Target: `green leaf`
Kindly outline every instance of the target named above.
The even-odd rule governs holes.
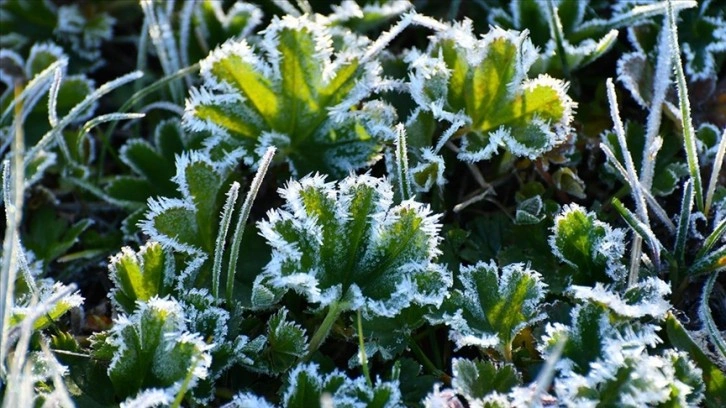
[[[291,372],[282,398],[283,406],[291,408],[299,408],[322,407],[323,394],[327,392],[333,406],[351,408],[360,406],[371,407],[385,407],[400,406],[400,392],[398,388],[398,381],[384,382],[379,380],[373,386],[369,386],[363,378],[350,379],[344,374],[336,370],[328,374],[321,374],[317,365],[313,364],[306,364],[296,366]]]
[[[520,375],[512,365],[508,365],[498,366],[491,362],[486,361],[459,359],[454,359],[452,365],[453,377],[452,386],[460,394],[464,396],[469,400],[482,399],[491,393],[496,392],[502,394],[508,394],[512,388],[521,384],[521,380]]]
[[[539,224],[545,217],[543,210],[543,203],[541,198],[538,194],[532,197],[521,201],[517,204],[517,208],[515,214],[515,222],[520,225]]]
[[[321,307],[344,303],[345,311],[362,307],[366,316],[394,316],[413,302],[419,304],[440,304],[451,277],[444,268],[432,262],[439,253],[438,217],[431,214],[428,208],[414,201],[407,201],[392,207],[392,189],[387,180],[367,176],[351,176],[337,183],[326,183],[323,176],[306,176],[298,182],[292,181],[280,192],[286,203],[283,208],[268,213],[268,220],[259,223],[259,229],[272,248],[272,259],[256,282],[293,290],[302,294],[312,303],[319,303]]]
[[[201,62],[201,72],[204,79],[203,88],[192,90],[184,118],[185,127],[194,131],[212,131],[219,141],[243,149],[250,163],[258,161],[260,153],[272,144],[278,148],[279,156],[287,160],[295,175],[319,171],[339,177],[377,161],[382,145],[375,138],[382,128],[392,125],[393,111],[382,103],[364,104],[359,108],[354,107],[367,97],[378,78],[373,65],[360,63],[361,55],[352,52],[336,55],[332,52],[330,28],[315,22],[306,16],[295,18],[289,16],[282,19],[275,19],[265,31],[259,55],[245,40],[229,40]]]
[[[707,355],[699,344],[695,342],[689,333],[672,313],[669,313],[666,319],[666,330],[670,343],[680,350],[688,353],[689,357],[693,359],[702,372],[702,381],[705,386],[705,406],[710,407],[718,407],[726,404],[726,375]]]
[[[179,284],[206,287],[211,278],[211,260],[215,248],[217,231],[219,227],[219,214],[222,207],[224,188],[229,182],[229,169],[226,163],[213,162],[208,156],[196,150],[189,153],[184,153],[176,159],[177,172],[173,179],[182,197],[181,199],[163,197],[149,200],[149,209],[144,220],[140,225],[141,229],[154,240],[171,249],[187,256],[187,265],[178,278]]]
[[[29,221],[29,231],[25,236],[23,242],[30,251],[31,249],[37,258],[42,259],[45,267],[58,258],[63,255],[79,240],[80,235],[92,225],[93,221],[89,219],[83,219],[71,225],[68,221],[63,218],[57,216],[55,209],[49,206],[44,206],[33,213]]]
[[[8,327],[13,327],[20,324],[30,315],[34,315],[38,309],[44,310],[37,305],[42,303],[45,307],[44,313],[38,316],[32,325],[32,330],[36,331],[46,328],[55,322],[73,308],[80,307],[83,303],[84,299],[78,291],[73,292],[59,298],[49,304],[44,304],[49,300],[55,298],[60,294],[67,291],[68,287],[59,282],[55,282],[44,280],[36,282],[38,286],[36,295],[38,304],[28,304],[29,299],[26,297],[21,298],[11,311],[8,322]]]
[[[442,105],[444,112],[433,112],[438,118],[466,123],[466,127],[459,158],[471,162],[489,159],[504,145],[514,155],[535,158],[550,150],[565,139],[575,105],[566,93],[566,83],[547,76],[541,76],[532,80],[526,79],[527,72],[537,55],[534,47],[526,35],[507,31],[494,27],[480,41],[473,37],[470,26],[465,24],[450,29],[437,36],[430,48],[429,57],[423,56],[417,60],[411,81],[412,95],[422,110],[428,110],[434,105]],[[419,61],[426,58],[433,59],[428,65]],[[445,64],[447,70],[441,69],[441,63]]]
[[[171,387],[182,382],[190,371],[196,379],[206,377],[211,358],[208,354],[209,347],[198,336],[187,332],[185,317],[180,304],[174,300],[167,298],[162,299],[154,297],[147,302],[141,303],[135,312],[127,318],[121,320],[112,328],[106,343],[113,348],[113,356],[108,371],[117,396],[123,398],[136,395],[140,390],[153,387]]]
[[[116,308],[123,313],[132,314],[137,307],[137,302],[145,302],[154,297],[162,297],[168,294],[174,277],[174,263],[169,254],[164,251],[158,242],[150,241],[140,248],[138,252],[134,252],[131,248],[125,247],[115,256],[109,260],[109,274],[116,287],[112,289],[110,295]]]
[[[549,241],[554,254],[569,267],[571,283],[588,285],[597,282],[622,282],[626,272],[621,260],[625,250],[624,243],[624,230],[613,228],[597,219],[596,215],[575,204],[564,206],[562,213],[556,217],[552,234]]]
[[[600,306],[589,304],[575,306],[571,313],[571,322],[569,327],[558,323],[548,325],[543,348],[549,351],[565,336],[566,342],[561,357],[571,362],[568,369],[577,374],[584,374],[589,371],[591,363],[601,356],[603,351],[603,342],[609,333],[610,328],[606,310]]]
[[[275,314],[271,316],[267,324],[266,342],[264,347],[258,355],[252,368],[271,375],[279,375],[286,372],[307,353],[307,338],[305,330],[301,327],[293,322],[287,320],[288,311],[283,308]]]
[[[501,352],[507,361],[512,361],[512,341],[520,331],[544,318],[540,312],[541,302],[545,295],[545,285],[541,280],[540,274],[522,264],[510,264],[500,269],[493,261],[488,263],[480,262],[475,265],[461,268],[459,278],[464,289],[456,289],[445,303],[442,321],[451,328],[450,337],[460,347],[472,345],[484,348],[493,348]]]

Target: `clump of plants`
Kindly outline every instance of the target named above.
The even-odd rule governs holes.
[[[726,81],[726,12],[710,2],[496,1],[219,1],[59,2],[44,0],[35,13],[21,1],[0,2],[0,111],[4,229],[0,286],[0,391],[3,406],[445,407],[604,406],[726,406],[726,280],[726,191],[722,169],[726,153],[726,113],[721,105]]]

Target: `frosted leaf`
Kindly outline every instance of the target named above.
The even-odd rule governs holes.
[[[187,332],[186,317],[183,312],[182,305],[171,298],[152,297],[148,302],[140,303],[132,315],[128,316],[123,315],[117,319],[106,340],[106,344],[112,349],[113,357],[107,370],[117,396],[124,397],[133,395],[150,386],[171,387],[177,385],[186,378],[188,373],[192,374],[191,388],[195,386],[197,380],[207,376],[207,371],[211,363],[211,357],[208,352],[210,348],[198,335]]]
[[[719,67],[718,62],[726,51],[726,22],[721,7],[717,6],[718,2],[708,1],[698,2],[678,1],[673,3],[674,10],[678,11],[678,37],[684,59],[685,71],[691,81],[707,80],[717,74]],[[656,35],[652,28],[658,25],[638,24],[632,24],[628,29],[628,37],[636,48],[641,51],[648,52],[654,51],[650,46],[655,43],[651,38]],[[657,2],[650,0],[637,0],[639,1],[618,2],[614,7],[618,13],[625,13],[639,7],[665,6],[662,2]]]
[[[52,38],[65,49],[66,53],[73,56],[77,69],[83,72],[89,72],[103,65],[105,61],[101,57],[100,46],[112,37],[112,31],[115,21],[108,13],[99,9],[81,11],[78,4],[69,4],[57,5],[49,0],[40,0],[29,3],[21,0],[9,0],[0,4],[0,21],[4,29],[0,35],[0,45],[4,48],[9,48],[15,51],[21,51],[27,47],[45,40]]]
[[[311,302],[324,307],[334,302],[345,301],[351,309],[362,306],[365,314],[392,316],[412,303],[436,304],[440,302],[450,277],[446,270],[431,263],[439,253],[438,246],[440,240],[438,218],[425,206],[411,200],[392,207],[392,187],[388,181],[366,175],[358,176],[352,175],[337,183],[329,183],[320,175],[305,177],[299,181],[290,181],[279,193],[287,201],[281,209],[269,211],[267,220],[258,223],[259,231],[272,248],[272,258],[258,282],[299,292]]]
[[[538,55],[526,32],[507,31],[494,27],[478,41],[472,34],[470,21],[451,27],[435,36],[426,56],[414,52],[408,55],[409,65],[413,72],[410,77],[411,94],[421,109],[430,110],[436,118],[453,122],[460,120],[467,124],[459,158],[472,162],[489,159],[503,146],[515,156],[536,158],[564,141],[567,136],[576,105],[566,93],[567,83],[545,75],[528,80],[527,71]]]
[[[12,307],[8,322],[8,328],[21,324],[26,317],[31,316],[36,317],[32,326],[33,330],[39,330],[49,326],[73,308],[79,307],[83,304],[84,300],[79,291],[70,292],[73,285],[67,286],[59,282],[54,282],[49,279],[39,279],[34,282],[37,286],[37,303],[31,301],[29,295],[15,300],[16,306]],[[45,311],[39,316],[35,316],[39,310],[43,310],[44,307]],[[45,305],[39,309],[38,304]],[[62,295],[67,291],[68,295]],[[50,304],[45,304],[50,300]]]
[[[421,192],[427,192],[435,185],[441,188],[446,182],[444,176],[445,164],[443,158],[439,155],[435,154],[433,150],[429,148],[423,148],[421,151],[421,161],[414,167],[410,169],[410,178],[416,189]]]
[[[153,388],[140,391],[136,396],[127,398],[125,401],[120,404],[120,408],[147,408],[167,406],[174,400],[175,396],[172,390]]]
[[[608,404],[634,406],[650,406],[672,401],[701,401],[703,394],[703,385],[700,370],[681,353],[670,350],[660,352],[655,347],[663,341],[657,333],[659,327],[649,324],[642,324],[631,318],[623,318],[592,302],[572,308],[570,326],[558,323],[548,325],[541,350],[545,359],[562,337],[567,336],[561,358],[556,365],[555,391],[558,399],[569,405],[583,405]]]
[[[331,399],[332,406],[350,408],[362,406],[373,407],[388,407],[393,408],[402,404],[398,381],[385,382],[378,379],[372,387],[368,386],[363,378],[351,379],[337,369],[328,374],[320,373],[317,364],[300,364],[290,372],[288,382],[282,398],[283,406],[291,408],[303,408],[320,406],[324,394],[328,394]]]
[[[109,271],[109,276],[115,287],[111,290],[109,295],[117,311],[129,314],[133,313],[137,301],[145,302],[154,297],[162,297],[168,294],[174,277],[174,266],[170,254],[165,252],[158,242],[149,241],[136,252],[129,247],[125,247],[117,254],[110,259],[108,267]]]
[[[598,59],[610,50],[616,41],[618,33],[615,29],[627,24],[614,17],[606,20],[601,17],[607,13],[599,3],[587,0],[576,1],[558,0],[550,2],[546,0],[523,0],[509,3],[509,8],[493,8],[488,16],[490,24],[518,30],[530,29],[533,42],[542,51],[533,65],[532,72],[571,72],[579,69]],[[558,49],[558,45],[562,46],[563,55]],[[551,15],[550,4],[555,14]]]
[[[546,284],[542,282],[540,274],[521,264],[511,264],[500,269],[492,260],[490,263],[480,262],[475,265],[461,267],[459,278],[464,290],[455,289],[443,306],[443,316],[435,322],[447,324],[451,330],[449,335],[459,348],[471,345],[483,348],[494,348],[504,355],[506,359],[510,359],[514,337],[523,329],[543,319],[544,315],[540,311],[540,304],[544,297]]]
[[[477,399],[482,399],[493,393],[497,393],[506,394],[514,387],[521,384],[522,380],[520,375],[512,365],[499,365],[491,362],[478,360],[474,361],[463,359],[455,358],[452,363],[452,371],[453,375],[452,386],[458,393],[470,401]]]
[[[143,232],[166,247],[188,256],[186,266],[177,279],[176,286],[183,289],[186,285],[201,284],[210,279],[210,259],[215,247],[217,231],[219,224],[219,210],[222,206],[223,197],[219,193],[229,182],[229,167],[224,163],[213,162],[206,154],[196,151],[182,153],[176,160],[176,174],[172,180],[177,186],[181,199],[169,198],[149,199],[148,204],[149,211],[139,225]]]
[[[533,197],[523,200],[517,204],[517,208],[515,214],[515,219],[516,223],[522,225],[533,224],[537,224],[543,220],[546,215],[542,213],[543,211],[543,203],[540,195],[535,195]]]
[[[254,358],[254,363],[249,369],[271,375],[279,375],[286,372],[297,362],[304,356],[308,349],[307,344],[307,338],[305,329],[288,319],[288,311],[283,308],[277,313],[270,317],[267,323],[267,329],[264,346]]]
[[[625,318],[643,318],[647,316],[657,319],[663,319],[672,305],[664,298],[670,294],[670,288],[667,283],[657,278],[651,277],[639,282],[634,286],[626,289],[622,294],[606,287],[601,283],[596,283],[595,287],[578,286],[572,285],[568,290],[572,296],[581,301],[586,301],[605,306],[619,316]]]
[[[377,84],[381,82],[379,65],[375,62],[361,63],[361,51],[346,50],[337,54],[333,49],[331,28],[307,16],[293,17],[288,15],[282,18],[275,17],[265,30],[257,52],[245,39],[227,41],[201,62],[201,72],[204,82],[201,88],[191,91],[184,116],[184,123],[187,129],[195,131],[209,131],[231,146],[242,147],[254,162],[258,161],[263,142],[278,147],[282,158],[288,162],[294,174],[304,174],[314,171],[321,171],[339,177],[351,170],[362,168],[377,160],[382,145],[375,135],[377,126],[391,126],[366,109],[357,111],[356,107],[370,97]],[[260,138],[263,134],[284,136],[284,138]],[[281,146],[278,140],[288,140]]]
[[[598,220],[595,214],[575,204],[571,204],[564,207],[562,212],[555,218],[553,229],[549,241],[552,250],[559,260],[571,267],[570,279],[573,284],[589,284],[595,281],[606,282],[621,282],[626,272],[621,260],[625,250],[625,233],[623,229],[613,228],[609,225]]]
[[[263,398],[258,396],[251,393],[242,393],[235,395],[232,401],[222,406],[222,408],[274,408],[275,406]]]
[[[362,7],[352,0],[346,0],[337,5],[331,5],[332,13],[325,17],[325,22],[329,24],[340,25],[346,26],[359,31],[365,31],[377,27],[411,9],[413,6],[408,0],[399,0],[377,3],[366,3]]]

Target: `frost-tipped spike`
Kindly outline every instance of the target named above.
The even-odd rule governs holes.
[[[231,304],[233,299],[234,277],[237,267],[239,252],[244,231],[251,209],[253,203],[257,195],[276,151],[275,147],[269,147],[262,159],[259,166],[240,211],[235,228],[230,249],[229,261],[227,271],[227,280],[225,293],[228,304]]]
[[[407,138],[405,128],[400,122],[395,128],[396,138],[395,147],[396,169],[396,176],[399,186],[399,193],[402,201],[408,200],[411,196],[411,187],[408,160]]]
[[[222,210],[219,228],[215,244],[215,248],[212,272],[212,294],[215,299],[219,299],[219,289],[221,273],[223,252],[226,242],[227,235],[231,221],[234,208],[238,195],[240,186],[238,182],[234,182],[226,194],[227,198]]]

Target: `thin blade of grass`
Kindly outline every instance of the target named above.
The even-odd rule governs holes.
[[[235,204],[239,194],[240,185],[235,181],[226,194],[227,198],[223,207],[218,233],[216,238],[212,274],[212,294],[215,299],[219,299],[219,291],[223,254]]]
[[[707,190],[706,200],[704,212],[705,216],[709,214],[713,202],[713,198],[718,182],[719,174],[723,164],[726,151],[726,128],[724,128],[715,158],[713,167]]]
[[[717,270],[709,276],[704,287],[700,303],[699,314],[704,326],[705,330],[720,356],[721,363],[726,363],[726,341],[722,335],[713,318],[709,304],[709,300],[713,291],[714,285],[721,270]],[[725,265],[722,269],[726,269]]]
[[[260,162],[258,170],[249,188],[249,191],[241,208],[231,243],[229,260],[227,272],[226,293],[226,299],[228,303],[232,303],[232,298],[234,286],[234,279],[239,252],[242,239],[247,220],[248,220],[252,205],[256,197],[265,175],[269,168],[276,150],[272,145],[267,150]]]
[[[692,180],[688,180],[684,185],[683,195],[680,215],[679,216],[674,249],[674,253],[680,265],[683,265],[685,257],[685,249],[693,203],[694,203],[694,192]]]
[[[680,47],[678,43],[678,32],[676,18],[676,13],[671,0],[668,0],[667,5],[668,22],[670,29],[671,51],[675,70],[683,132],[684,143],[687,159],[688,169],[694,184],[696,206],[702,213],[705,209],[704,205],[703,190],[696,147],[695,134],[692,121],[690,104],[687,86],[683,67],[680,54]]]

